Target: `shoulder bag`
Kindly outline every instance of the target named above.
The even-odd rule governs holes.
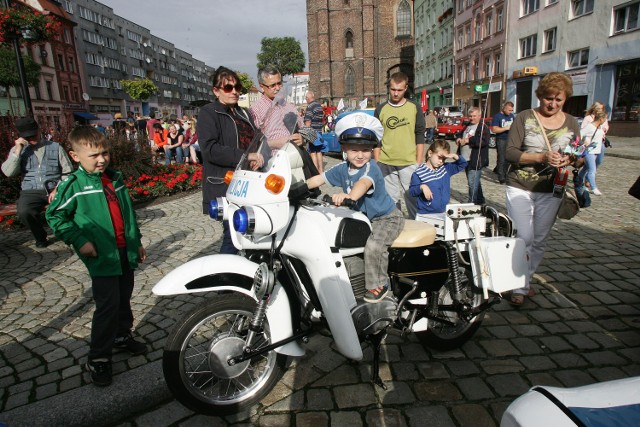
[[[580,208],[579,203],[575,194],[571,189],[567,189],[565,184],[562,200],[557,215],[558,218],[563,219],[572,219],[579,212]],[[551,147],[549,142],[543,125],[542,124],[536,111],[532,109],[532,111],[540,127],[544,139],[547,145],[548,151],[552,151]],[[558,172],[556,169],[556,175]]]

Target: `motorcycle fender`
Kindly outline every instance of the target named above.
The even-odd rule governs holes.
[[[171,271],[154,286],[152,290],[155,295],[164,296],[215,291],[233,291],[246,295],[258,301],[252,290],[253,277],[258,267],[258,264],[236,255],[219,254],[198,258],[188,262]],[[266,313],[271,330],[272,341],[275,342],[290,337],[293,333],[290,302],[287,295],[278,283],[271,296]],[[293,341],[275,349],[279,353],[294,356],[301,356],[306,352],[297,342]]]

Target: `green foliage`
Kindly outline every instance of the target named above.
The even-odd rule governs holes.
[[[20,86],[20,77],[18,71],[16,58],[14,50],[0,45],[0,86],[7,88]],[[27,85],[34,86],[38,84],[41,71],[41,66],[34,61],[30,57],[22,55],[25,71]]]
[[[238,76],[243,87],[242,93],[244,94],[248,93],[248,92],[254,84],[252,79],[251,78],[247,73],[241,72],[237,72]]]
[[[292,37],[280,37],[268,38],[266,37],[261,40],[261,52],[257,55],[258,63],[257,67],[261,68],[267,65],[274,65],[279,69],[282,75],[290,75],[304,71],[305,61],[305,57],[300,45],[300,42]]]
[[[146,79],[121,80],[120,82],[125,92],[133,99],[142,101],[146,100],[152,96],[158,91],[158,87],[154,84],[152,80],[144,78]]]

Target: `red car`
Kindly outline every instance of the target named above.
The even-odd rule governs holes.
[[[442,123],[440,123],[441,118],[436,129],[436,136],[442,138],[449,139],[455,139],[461,136],[464,129],[470,122],[469,117],[451,117],[447,118],[444,118]],[[492,132],[490,135],[490,147],[495,147],[495,136]],[[484,119],[485,124],[490,127],[492,118],[489,117]]]

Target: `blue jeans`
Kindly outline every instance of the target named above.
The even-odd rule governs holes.
[[[230,232],[229,221],[223,221],[223,232],[222,241],[219,253],[222,254],[235,254],[239,251],[235,247],[231,238]]]
[[[590,186],[592,191],[597,189],[596,180],[595,180],[597,165],[597,160],[598,154],[592,154],[588,153],[585,157],[585,164],[580,170],[578,176],[579,182],[584,182],[585,176]]]
[[[481,184],[482,169],[476,170],[471,169],[466,171],[469,189],[469,197],[468,202],[478,204],[485,204],[485,200],[482,189]]]
[[[433,141],[434,135],[434,128],[427,128],[425,134],[425,138],[427,142],[427,143],[431,143]]]
[[[182,147],[170,148],[165,147],[164,149],[165,153],[165,165],[170,165],[172,156],[175,155],[176,161],[177,164],[183,163],[183,154]]]

